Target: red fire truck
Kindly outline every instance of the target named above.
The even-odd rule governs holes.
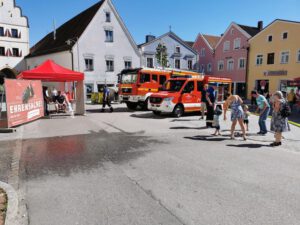
[[[143,109],[147,109],[148,105],[148,101],[151,94],[156,93],[162,88],[163,84],[173,76],[199,76],[199,74],[191,71],[167,70],[169,69],[162,70],[158,69],[146,68],[138,68],[134,69],[126,69],[122,71],[119,77],[119,97],[120,101],[126,103],[128,108],[134,110],[139,106],[143,108]]]
[[[188,76],[190,77],[184,76],[186,77],[180,77],[172,78],[165,83],[163,91],[156,93],[151,95],[148,105],[148,109],[154,112],[154,114],[158,115],[162,113],[171,113],[177,117],[181,117],[185,112],[200,112],[201,108],[201,92],[205,84],[211,85],[213,84],[217,86],[217,104],[221,104],[225,99],[226,93],[231,93],[231,87],[232,83],[231,79],[214,77],[212,76]]]

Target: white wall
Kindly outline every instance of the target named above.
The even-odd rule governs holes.
[[[0,27],[4,27],[4,33],[8,29],[17,29],[20,34],[21,32],[21,38],[3,37],[0,36],[0,46],[5,47],[6,51],[9,48],[12,52],[12,48],[18,48],[21,53],[22,51],[22,57],[14,57],[0,56],[0,70],[7,67],[16,69],[18,72],[25,69],[25,64],[23,60],[24,56],[26,56],[29,52],[29,29],[28,22],[27,18],[21,15],[21,10],[19,7],[15,7],[14,0],[3,0],[3,6],[0,6]]]
[[[181,68],[179,69],[186,70],[188,69],[188,60],[192,60],[193,62],[193,67],[197,63],[196,56],[197,58],[196,54],[186,47],[168,35],[166,35],[159,39],[141,47],[142,59],[142,64],[145,68],[147,65],[147,57],[152,57],[154,60],[154,67],[158,67],[160,66],[157,62],[156,57],[155,59],[155,54],[157,46],[161,43],[167,47],[169,66],[171,68],[175,68],[175,58],[181,60]],[[181,55],[178,57],[172,57],[175,52],[176,46],[180,46]],[[195,57],[193,59],[189,58],[186,58],[187,55],[191,55]],[[151,55],[147,53],[152,53],[152,55]]]
[[[117,18],[118,16],[114,11],[108,0],[104,3],[87,28],[79,40],[80,71],[85,72],[85,83],[94,84],[94,91],[97,91],[97,84],[105,84],[105,80],[107,84],[117,84],[117,75],[123,70],[125,66],[124,64],[125,58],[131,59],[132,63],[132,67],[140,67],[140,58],[138,50],[134,48],[132,44],[127,36]],[[114,31],[114,41],[111,43],[105,42],[105,29],[108,28]],[[94,61],[94,71],[90,72],[85,71],[85,58],[92,58]],[[106,57],[112,58],[114,61],[114,72],[106,72]],[[75,69],[78,70],[77,51],[77,46],[73,46]],[[107,11],[111,12],[111,22],[106,22],[105,12]]]

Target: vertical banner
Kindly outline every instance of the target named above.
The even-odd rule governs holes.
[[[41,81],[23,80],[19,80],[5,79],[6,102],[7,106],[7,115],[8,127],[12,127],[20,125],[29,122],[33,121],[44,116],[44,109],[43,98],[42,85]]]

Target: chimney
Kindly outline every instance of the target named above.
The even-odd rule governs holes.
[[[258,25],[257,26],[260,31],[263,30],[263,21],[258,21]]]
[[[146,43],[150,42],[156,38],[154,35],[146,35]]]

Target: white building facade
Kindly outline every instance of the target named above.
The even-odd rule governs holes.
[[[174,33],[171,31],[157,38],[151,35],[146,36],[146,43],[139,45],[140,50],[142,58],[142,67],[157,68],[161,67],[157,61],[156,56],[156,50],[159,44],[163,45],[167,48],[168,60],[168,67],[176,69],[185,70],[197,71],[197,61],[198,55],[196,51],[192,47],[192,45],[184,41],[180,38]]]
[[[89,99],[91,92],[99,92],[105,84],[112,87],[117,85],[118,79],[118,75],[123,69],[128,68],[141,67],[140,54],[136,45],[133,39],[113,5],[111,0],[102,0],[93,6],[73,18],[61,26],[56,31],[49,34],[33,47],[30,55],[25,59],[29,70],[39,65],[48,59],[52,59],[57,63],[64,67],[78,71],[84,72],[85,78],[86,95]]]
[[[21,8],[17,7],[14,0],[0,0],[0,76],[3,80],[4,77],[13,78],[22,70],[26,69],[24,58],[29,52],[29,27],[28,18],[22,15],[22,11]]]

